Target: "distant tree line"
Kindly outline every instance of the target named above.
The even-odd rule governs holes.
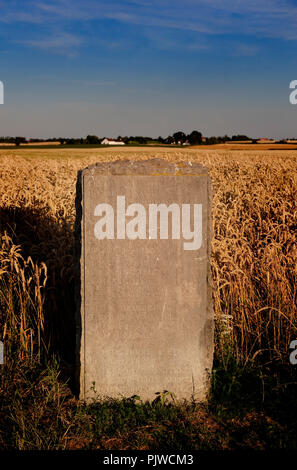
[[[231,137],[227,136],[229,135],[219,136],[212,136],[207,138],[205,143],[208,145],[224,143],[229,142],[245,141],[254,140],[249,137],[245,135],[237,134],[239,135],[234,135]]]
[[[191,133],[187,134],[182,131],[178,131],[165,138],[162,137],[154,138],[146,136],[118,136],[115,140],[124,142],[125,144],[138,145],[160,144],[179,145],[208,145],[236,141],[242,141],[251,140],[255,141],[255,139],[251,139],[245,135],[234,135],[230,137],[227,135],[221,136],[203,137],[202,133],[194,129]],[[101,138],[95,135],[88,135],[84,138],[64,138],[64,137],[44,139],[30,139],[28,140],[24,137],[16,136],[18,137],[0,137],[0,145],[2,143],[19,145],[23,143],[31,144],[30,142],[34,143],[55,142],[60,142],[61,145],[100,145],[104,138]]]
[[[20,143],[26,143],[27,141],[25,137],[12,137],[6,136],[8,137],[0,137],[0,143],[4,143],[20,145]]]

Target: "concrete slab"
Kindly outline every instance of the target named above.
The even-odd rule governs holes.
[[[211,221],[211,182],[206,168],[191,162],[170,163],[159,158],[145,161],[128,161],[106,162],[90,166],[79,173],[77,189],[77,244],[80,260],[80,294],[78,299],[80,307],[77,319],[77,346],[80,398],[88,400],[95,395],[91,389],[95,381],[95,389],[100,396],[116,397],[138,395],[144,400],[151,400],[156,397],[155,393],[167,390],[175,394],[177,399],[187,399],[206,400],[213,357],[213,319],[210,265]]]

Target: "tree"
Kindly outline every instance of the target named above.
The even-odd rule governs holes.
[[[187,137],[187,139],[190,145],[198,145],[202,144],[202,133],[196,130],[193,130]]]
[[[26,143],[26,138],[24,137],[16,137],[15,140],[15,145],[18,146],[22,143]]]
[[[218,138],[214,136],[212,136],[207,139],[207,144],[210,145],[214,145],[218,143]]]
[[[174,136],[172,136],[176,144],[177,143],[184,143],[187,139],[186,134],[184,132],[180,131],[177,132],[172,135]]]
[[[89,144],[93,145],[98,144],[100,144],[100,142],[99,138],[95,135],[88,135],[86,138],[86,143]]]
[[[165,144],[172,144],[174,143],[174,139],[173,136],[169,136],[165,139],[164,143],[165,141]]]
[[[146,140],[145,137],[141,136],[136,136],[135,135],[134,140],[140,144],[146,144]]]
[[[248,136],[244,135],[233,135],[232,137],[232,141],[246,141],[251,140]]]

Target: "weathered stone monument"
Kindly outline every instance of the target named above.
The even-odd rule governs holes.
[[[122,161],[98,163],[79,172],[77,199],[77,239],[80,252],[80,312],[78,316],[78,344],[80,396],[83,400],[93,397],[92,386],[100,396],[116,397],[138,395],[144,400],[156,398],[155,393],[166,390],[175,394],[178,399],[205,399],[208,390],[213,354],[213,320],[210,267],[211,219],[211,182],[206,168],[191,162],[170,163],[159,158],[145,161]]]

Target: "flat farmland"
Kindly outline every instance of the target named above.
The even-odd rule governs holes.
[[[35,360],[41,364],[49,354],[57,354],[61,359],[63,375],[73,377],[75,325],[75,269],[73,252],[74,246],[75,200],[77,171],[95,162],[123,159],[142,160],[149,158],[163,158],[169,161],[196,161],[208,167],[213,185],[213,229],[211,262],[213,282],[213,303],[216,323],[215,342],[215,371],[222,367],[227,376],[220,385],[225,391],[233,381],[228,364],[246,367],[248,363],[272,367],[272,371],[289,366],[289,345],[297,336],[297,150],[266,150],[258,145],[255,150],[197,149],[160,148],[60,149],[28,149],[0,150],[0,277],[0,338],[16,360],[23,364]],[[12,385],[8,382],[13,366],[8,364],[7,376],[2,372],[2,389],[9,391]],[[69,447],[62,435],[48,448]],[[16,445],[20,448],[33,448],[26,444],[19,438]],[[15,410],[14,419],[22,419]],[[217,443],[214,448],[222,448],[223,444]]]
[[[72,250],[75,215],[75,189],[77,171],[95,162],[123,159],[140,160],[150,158],[163,158],[170,161],[196,161],[208,167],[213,185],[213,226],[212,259],[214,308],[217,319],[229,324],[229,330],[234,338],[238,355],[248,357],[257,353],[262,349],[278,359],[286,352],[290,338],[297,335],[296,298],[297,248],[297,151],[240,151],[236,152],[182,149],[157,149],[144,147],[135,149],[60,149],[0,151],[0,181],[1,185],[0,204],[1,215],[0,220],[1,233],[7,232],[36,262],[44,262],[49,269],[55,270],[55,276],[50,276],[51,289],[55,289],[54,278],[60,289],[68,289],[69,276],[73,268]]]

